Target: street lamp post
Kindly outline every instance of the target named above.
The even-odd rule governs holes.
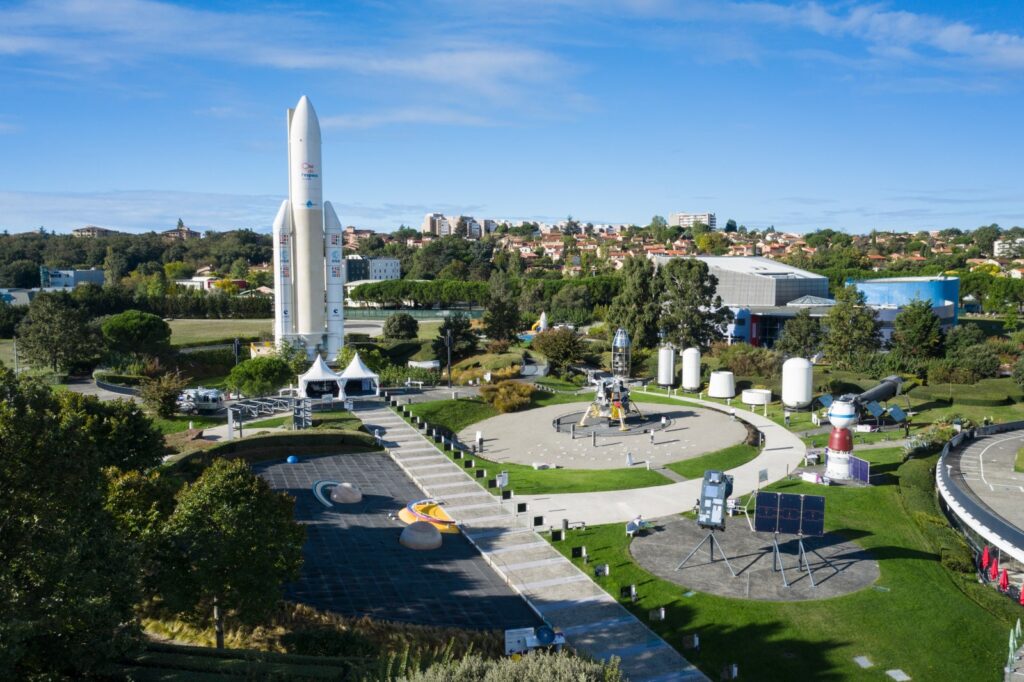
[[[452,389],[451,362],[451,352],[452,338],[451,329],[449,328],[446,333],[447,362],[448,370],[447,372],[448,376],[448,388]]]

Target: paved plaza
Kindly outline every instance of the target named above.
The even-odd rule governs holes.
[[[462,535],[445,535],[441,550],[419,552],[402,547],[397,540],[405,524],[389,517],[409,502],[424,496],[391,459],[381,452],[309,458],[292,465],[278,461],[257,464],[252,468],[276,489],[287,492],[296,499],[295,518],[306,526],[307,539],[302,552],[305,560],[299,581],[287,587],[286,598],[345,615],[441,626],[455,626],[480,629],[524,627],[540,624],[525,602],[499,578]],[[321,479],[354,483],[365,494],[361,504],[324,507],[311,492],[312,485]]]
[[[574,440],[564,424],[561,432],[556,432],[553,423],[561,417],[572,415],[578,419],[587,403],[557,405],[515,413],[504,414],[472,425],[458,434],[460,441],[469,444],[475,442],[476,432],[481,431],[484,439],[484,458],[498,462],[509,462],[527,465],[538,463],[570,469],[617,469],[626,467],[626,454],[630,453],[635,466],[644,466],[651,461],[652,468],[695,457],[743,442],[748,433],[742,422],[731,419],[730,415],[689,405],[666,405],[637,401],[637,405],[654,430],[653,445],[649,433],[635,430],[626,434],[619,433],[613,428],[598,436],[596,447],[591,436],[578,434]],[[666,419],[665,427],[660,426],[662,416]]]
[[[780,535],[778,540],[783,568],[790,587],[786,587],[781,573],[772,571],[773,551],[771,534],[752,532],[744,517],[732,517],[726,530],[714,533],[737,576],[733,577],[716,545],[713,562],[709,555],[707,542],[677,571],[677,567],[709,532],[698,527],[694,520],[680,517],[670,517],[654,521],[655,529],[632,541],[630,551],[639,564],[659,577],[696,591],[734,598],[776,601],[799,601],[834,597],[860,590],[873,584],[880,576],[879,564],[864,550],[832,533],[820,538],[803,538],[815,585],[806,571],[799,570],[797,536]]]

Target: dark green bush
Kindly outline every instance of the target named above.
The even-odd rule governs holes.
[[[280,640],[287,653],[292,654],[311,656],[359,657],[376,657],[379,653],[378,647],[367,637],[353,631],[324,626],[299,629],[283,634]]]

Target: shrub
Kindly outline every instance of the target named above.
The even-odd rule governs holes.
[[[491,340],[486,346],[487,353],[492,354],[502,354],[508,352],[510,345],[509,340]]]
[[[982,378],[995,376],[999,370],[1000,360],[995,350],[990,344],[980,343],[965,348],[950,358],[961,367],[970,371],[974,376],[974,380]]]
[[[196,379],[200,379],[228,374],[235,365],[234,355],[232,349],[214,349],[179,354],[175,363],[177,369]]]
[[[177,400],[182,390],[188,385],[188,379],[176,370],[155,379],[145,378],[141,384],[139,395],[146,407],[160,417],[165,419],[173,416],[177,409]]]
[[[405,682],[619,682],[623,679],[615,658],[609,663],[589,661],[564,652],[558,653],[531,652],[518,659],[506,658],[487,660],[476,654],[470,654],[456,661],[434,665],[424,671],[401,679]]]
[[[484,401],[490,404],[501,413],[514,412],[524,407],[530,403],[530,397],[532,393],[532,387],[528,384],[512,381],[502,381],[496,384],[481,386],[480,394]]]
[[[232,369],[227,380],[227,386],[248,396],[263,396],[271,393],[288,382],[293,375],[290,367],[284,360],[273,356],[265,356],[251,359],[241,362]]]
[[[428,385],[436,385],[440,379],[440,374],[438,371],[415,367],[405,367],[389,364],[378,371],[380,385],[393,387],[403,385],[406,380],[421,381]]]
[[[308,628],[295,630],[281,635],[280,642],[287,652],[293,654],[314,656],[357,657],[369,657],[378,655],[379,649],[369,638],[351,630],[344,630],[336,627],[316,626]]]

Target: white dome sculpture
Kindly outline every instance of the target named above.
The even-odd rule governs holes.
[[[330,494],[330,500],[335,503],[342,504],[352,504],[361,502],[363,498],[361,491],[357,487],[350,483],[344,482],[332,488]]]
[[[771,403],[772,392],[768,389],[746,389],[742,391],[741,400],[744,404],[754,406],[767,405]]]
[[[440,530],[430,523],[425,521],[417,521],[407,526],[401,533],[399,541],[402,546],[410,549],[424,551],[437,549],[441,547],[442,543],[442,536]]]

